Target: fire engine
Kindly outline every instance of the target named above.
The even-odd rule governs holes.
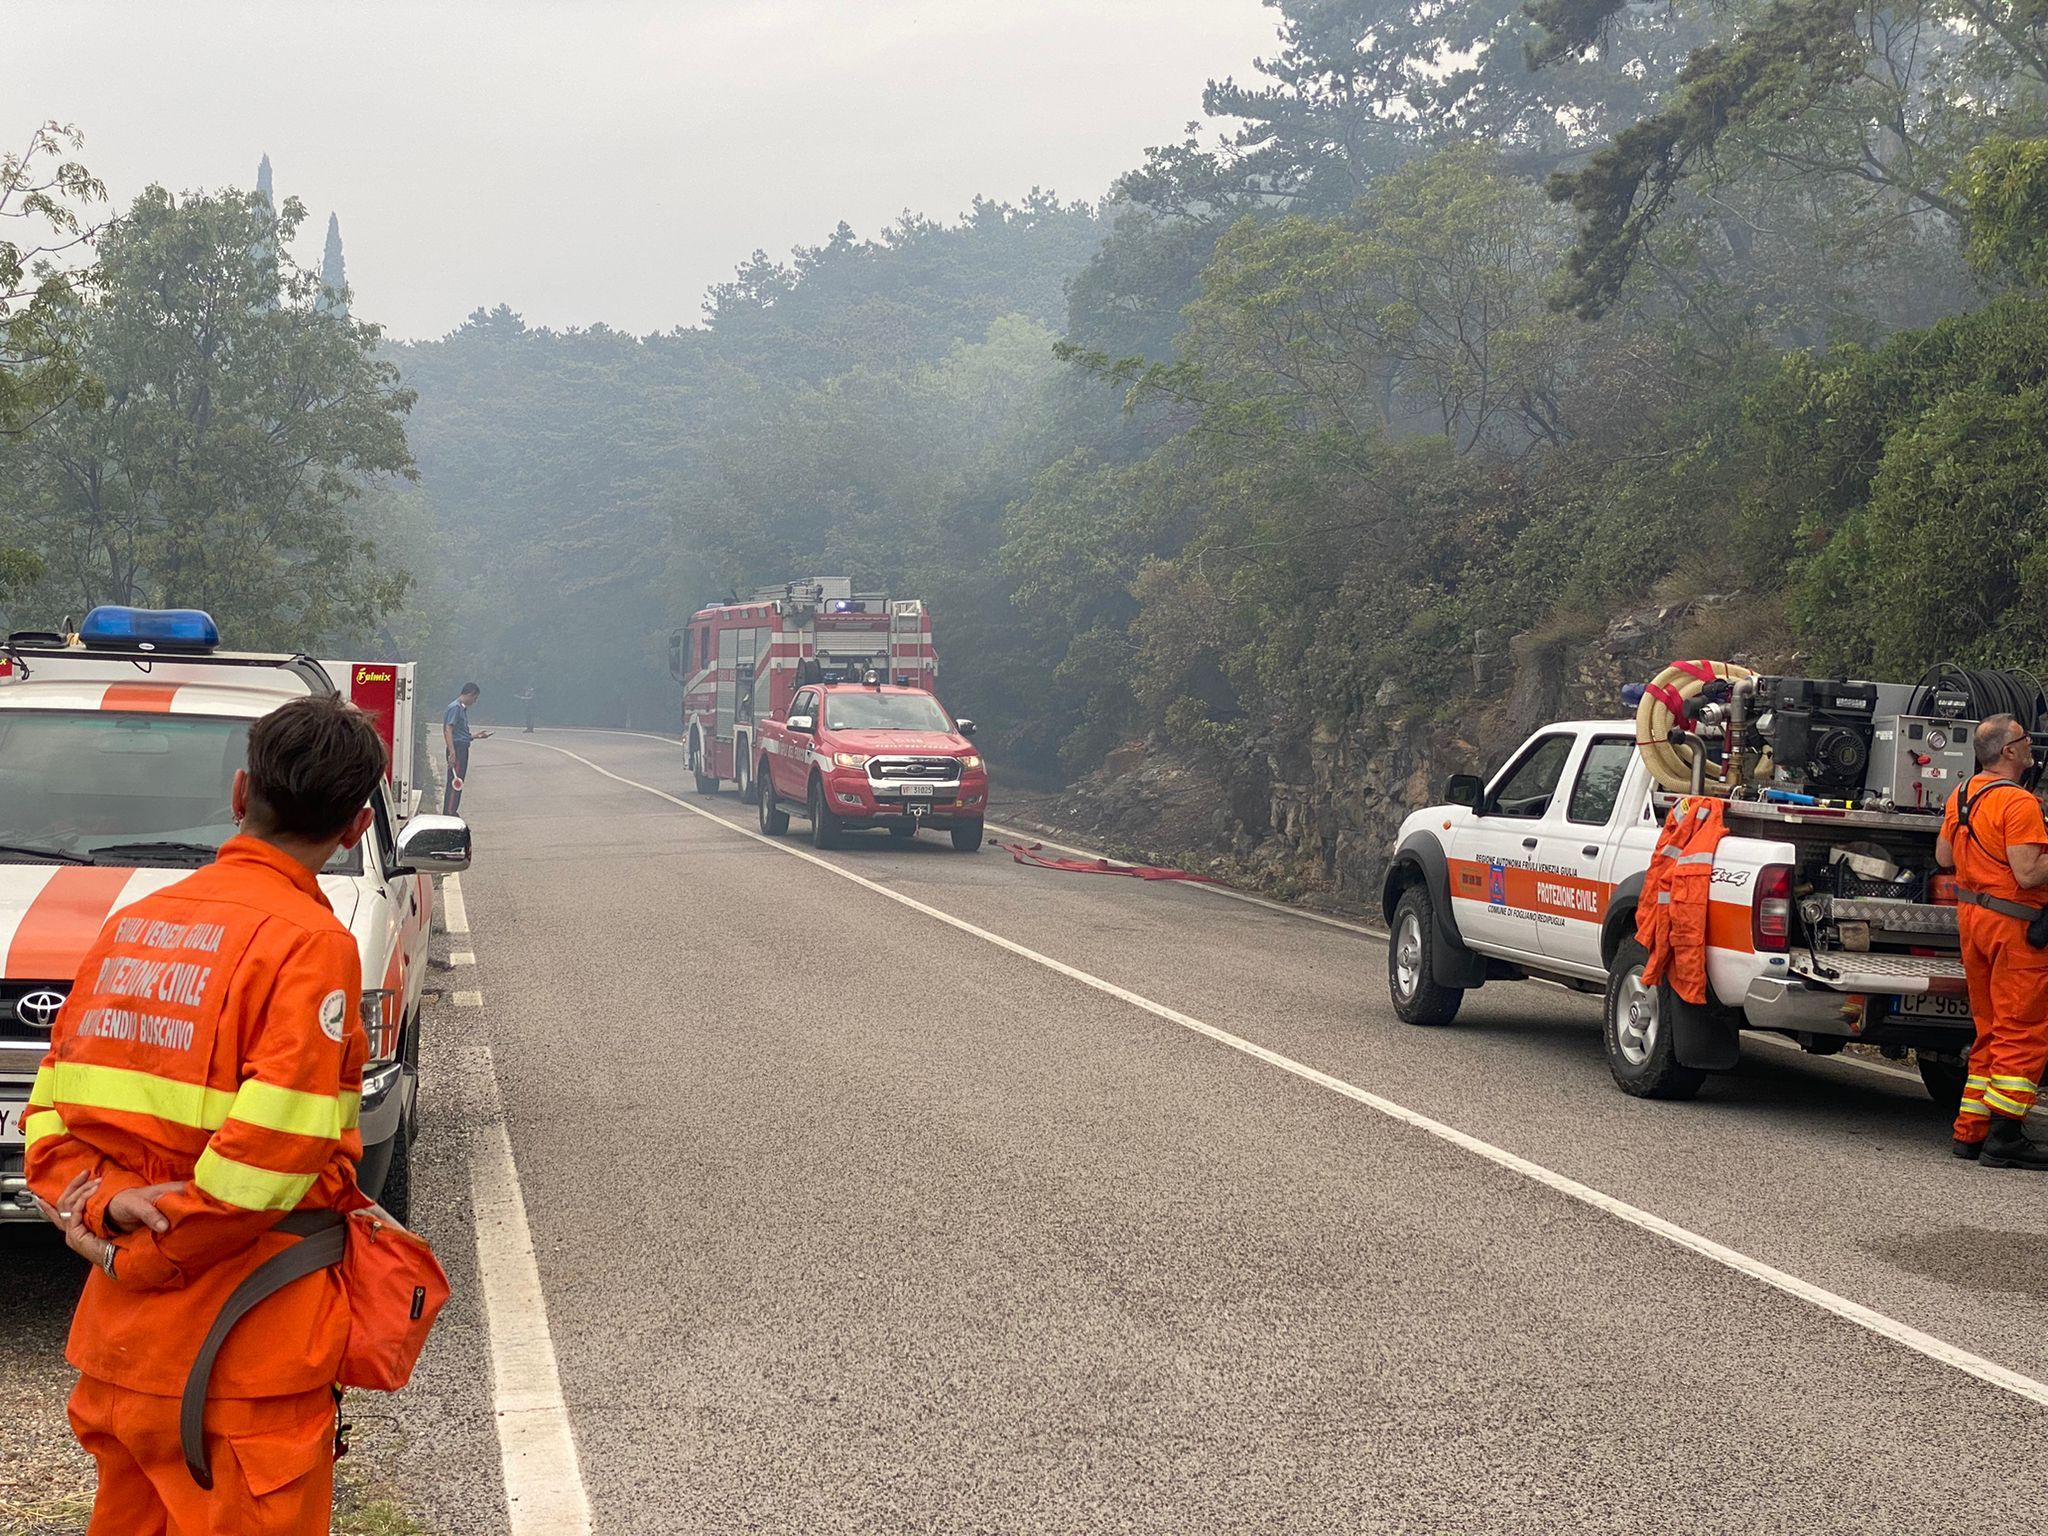
[[[759,722],[783,718],[800,683],[859,682],[871,672],[893,686],[931,690],[936,686],[937,666],[929,613],[922,601],[855,592],[847,577],[813,577],[758,591],[749,598],[702,608],[670,640],[670,671],[684,687],[681,729],[697,791],[708,795],[731,781],[745,800],[753,798]]]

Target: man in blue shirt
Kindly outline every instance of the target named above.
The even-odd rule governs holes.
[[[488,738],[491,732],[487,730],[472,732],[469,722],[469,709],[480,696],[480,687],[474,682],[466,682],[444,713],[444,743],[447,761],[447,775],[443,810],[446,815],[457,815],[464,782],[468,773],[471,740]]]

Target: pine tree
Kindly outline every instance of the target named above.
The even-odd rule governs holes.
[[[321,272],[322,289],[316,304],[318,311],[347,315],[346,273],[342,242],[337,215],[330,213]]]

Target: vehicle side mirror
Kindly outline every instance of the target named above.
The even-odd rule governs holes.
[[[683,648],[684,636],[682,632],[675,632],[669,638],[669,669],[673,678],[683,680]]]
[[[1476,809],[1480,804],[1484,791],[1484,781],[1475,774],[1456,774],[1449,778],[1444,793],[1445,803]]]
[[[428,814],[411,817],[397,838],[396,860],[401,872],[436,874],[459,873],[470,868],[472,856],[471,832],[461,817]]]
[[[974,736],[976,728],[975,723],[972,719],[964,718],[957,718],[955,722],[959,734],[966,738]]]
[[[808,715],[794,715],[789,717],[786,723],[787,728],[793,732],[808,734],[814,734],[816,726],[814,716]]]

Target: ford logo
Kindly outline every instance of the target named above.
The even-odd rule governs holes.
[[[16,1017],[25,1025],[46,1032],[51,1029],[65,1001],[65,994],[56,990],[42,989],[26,993],[15,1004]]]

